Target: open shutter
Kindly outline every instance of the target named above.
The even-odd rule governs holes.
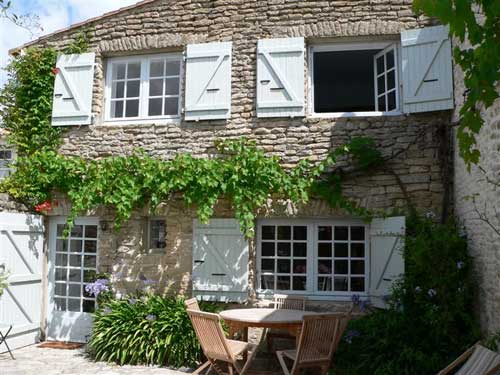
[[[385,296],[390,295],[392,286],[404,272],[404,263],[403,254],[405,227],[405,217],[391,217],[384,219],[377,218],[372,221],[370,229],[371,257],[370,274],[370,296],[371,302],[375,307],[386,308]]]
[[[67,125],[87,125],[91,124],[92,118],[92,97],[94,77],[94,71],[95,53],[86,53],[84,54],[60,55],[56,63],[57,71],[55,81],[53,101],[52,125],[56,126]]]
[[[218,119],[226,119],[230,118],[231,110],[231,76],[232,42],[225,42],[223,43],[212,43],[188,45],[186,52],[186,77],[185,120],[192,121]]]
[[[216,301],[231,301],[244,302],[248,296],[248,243],[241,232],[238,223],[235,219],[212,219],[206,226],[194,220],[193,259],[193,271],[192,275],[193,285],[193,295],[201,299]]]
[[[282,38],[278,39],[258,40],[257,57],[257,117],[283,117],[304,116],[304,38]]]
[[[453,108],[453,89],[451,44],[448,26],[436,26],[425,28],[405,31],[401,33],[402,57],[403,97],[403,110],[407,113],[423,112],[448,109]]]

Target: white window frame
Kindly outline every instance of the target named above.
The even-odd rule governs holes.
[[[371,260],[370,241],[370,226],[360,219],[263,219],[258,221],[256,233],[256,280],[255,278],[257,298],[268,298],[277,293],[295,295],[304,295],[311,299],[316,300],[350,301],[353,295],[357,295],[364,299],[368,299],[370,287],[369,283],[370,277],[370,264]],[[317,263],[318,257],[316,253],[318,240],[316,236],[318,226],[329,226],[327,225],[348,226],[361,226],[365,227],[365,292],[317,291],[318,276],[322,276],[317,271]],[[302,226],[306,226],[308,235],[307,244],[307,274],[306,291],[279,290],[261,289],[261,261],[262,257],[261,250],[261,239],[262,227],[267,225]]]
[[[400,107],[401,103],[400,97],[401,93],[400,87],[402,82],[398,81],[400,76],[400,63],[399,58],[400,42],[396,40],[388,40],[383,42],[363,42],[317,44],[309,46],[308,51],[308,116],[318,118],[360,117],[381,116],[397,116],[403,113]],[[395,63],[397,67],[396,82],[396,99],[399,106],[396,110],[388,112],[382,111],[347,112],[338,112],[316,113],[314,107],[314,53],[319,52],[348,51],[375,49],[373,50],[383,50],[393,45],[395,46],[396,52]]]
[[[5,140],[0,140],[0,151],[11,151],[11,159],[10,159],[12,163],[15,162],[17,156],[15,148],[7,143]],[[2,166],[0,164],[0,172],[7,172],[6,176],[2,178],[2,173],[0,173],[0,180],[1,180],[11,174],[13,170],[12,166],[8,167]],[[7,160],[5,159],[0,159],[3,160]]]
[[[183,102],[182,104],[183,92],[184,61],[182,52],[168,53],[109,58],[106,65],[105,106],[104,122],[115,124],[148,124],[179,123],[182,115]],[[149,102],[149,83],[150,63],[155,60],[164,59],[174,61],[179,61],[180,65],[179,74],[179,90],[178,111],[177,115],[148,116]],[[141,63],[140,89],[139,106],[139,116],[132,118],[111,118],[111,98],[112,86],[113,64],[120,63],[133,63],[136,62]]]

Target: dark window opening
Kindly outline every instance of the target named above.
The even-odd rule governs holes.
[[[374,95],[375,90],[374,77],[374,56],[381,50],[358,50],[354,51],[341,51],[315,52],[313,65],[314,73],[314,113],[349,112],[361,112],[376,111]]]

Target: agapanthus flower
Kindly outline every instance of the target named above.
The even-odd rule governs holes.
[[[352,343],[353,338],[361,336],[361,334],[359,331],[355,330],[348,330],[345,335],[345,341],[350,344]]]
[[[360,301],[360,296],[357,294],[353,294],[351,298],[351,302],[352,301],[354,305],[359,305]]]
[[[130,305],[135,305],[137,301],[135,298],[130,298],[129,301],[128,301]]]
[[[152,314],[150,314],[146,316],[146,320],[151,321],[155,321],[157,319],[156,315]]]
[[[420,286],[417,286],[415,289],[415,291],[416,293],[420,293],[422,290]]]
[[[430,298],[431,296],[431,298],[436,296],[437,295],[437,291],[434,289],[429,289],[427,293]]]
[[[110,307],[106,306],[103,310],[103,315],[109,315],[112,311],[112,309]]]
[[[103,292],[105,292],[109,291],[109,280],[105,279],[98,279],[91,283],[86,285],[85,287],[85,291],[92,296],[96,298]]]
[[[456,265],[457,267],[457,269],[462,269],[465,265],[466,264],[462,261],[458,261]]]

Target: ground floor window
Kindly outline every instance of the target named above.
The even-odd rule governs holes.
[[[269,291],[287,292],[309,294],[336,294],[340,295],[361,294],[367,292],[368,262],[367,229],[363,222],[323,221],[275,221],[262,221],[258,227],[258,255],[259,289],[264,292]]]

